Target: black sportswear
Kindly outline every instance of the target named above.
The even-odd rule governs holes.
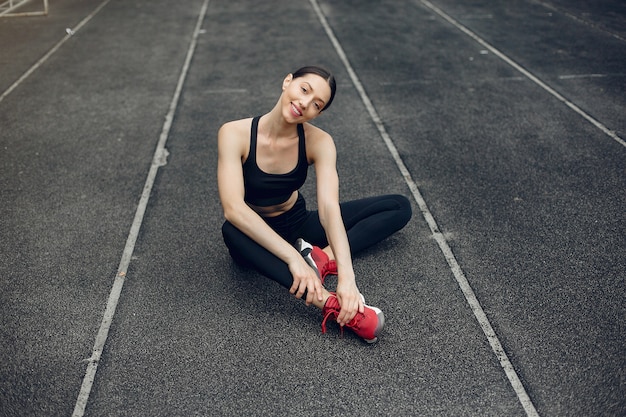
[[[296,167],[288,173],[282,174],[272,174],[262,171],[258,166],[256,158],[257,148],[257,140],[258,124],[260,116],[253,118],[251,126],[250,147],[249,154],[243,165],[243,172],[245,193],[244,200],[250,204],[261,207],[267,207],[283,203],[289,199],[291,195],[303,185],[306,179],[308,171],[308,160],[307,162],[304,128],[300,123],[297,127],[299,140],[298,149],[298,159]]]

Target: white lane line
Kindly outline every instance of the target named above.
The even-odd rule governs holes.
[[[572,74],[570,75],[560,75],[556,78],[563,80],[573,79],[586,78],[603,78],[608,76],[604,74]]]
[[[19,78],[5,91],[0,96],[0,102],[21,84],[26,79],[52,56],[69,38],[73,36],[86,24],[105,6],[111,1],[109,0],[105,0],[91,13],[86,17],[77,25],[75,27],[68,30],[66,36],[62,39],[32,66]]]
[[[563,80],[575,79],[594,78],[620,77],[624,77],[624,74],[566,74],[564,75],[560,75],[556,78]]]
[[[613,32],[606,28],[601,25],[596,24],[590,21],[579,17],[573,14],[563,10],[558,9],[557,7],[544,1],[536,0],[528,0],[532,3],[538,4],[555,12],[560,13],[578,22],[593,28],[604,32],[622,41],[626,41],[626,39],[618,34]]]
[[[537,77],[481,38],[476,34],[464,26],[427,0],[415,0],[420,2],[425,6],[437,14],[442,18],[470,37],[518,71],[570,108],[617,142],[626,148],[626,141],[599,121],[594,118],[583,110],[542,81]]]
[[[211,90],[211,89],[203,91],[203,93],[208,94],[244,94],[248,93],[248,89],[234,88],[224,88],[222,89],[217,89]]]
[[[353,83],[378,130],[380,135],[387,146],[413,195],[420,209],[454,276],[468,303],[490,344],[492,349],[496,356],[526,413],[530,417],[539,417],[534,406],[487,317],[475,294],[456,259],[444,235],[440,230],[424,199],[401,158],[392,140],[386,130],[383,123],[336,37],[321,10],[316,0],[309,0],[336,51],[343,63]]]
[[[129,266],[151,192],[158,169],[165,164],[168,153],[165,147],[179,101],[180,96],[197,43],[198,35],[206,14],[209,0],[204,0],[193,34],[175,92],[171,101],[154,155],[152,162],[126,243],[108,300],[99,331],[96,337],[91,357],[87,360],[88,364],[79,395],[74,408],[73,417],[82,417],[89,398],[100,358],[105,345]]]

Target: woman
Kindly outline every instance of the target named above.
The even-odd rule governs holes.
[[[322,332],[328,319],[335,319],[340,326],[346,326],[369,343],[375,342],[384,324],[384,315],[378,308],[366,306],[356,284],[351,255],[376,243],[402,228],[411,217],[410,203],[404,196],[394,195],[369,198],[340,204],[336,163],[336,149],[331,135],[309,123],[330,106],[335,96],[336,82],[329,72],[319,67],[304,67],[284,77],[281,96],[272,110],[262,116],[229,122],[221,127],[218,134],[218,189],[226,221],[222,228],[224,240],[234,260],[251,267],[289,289],[290,293],[321,309],[323,314]],[[318,211],[307,211],[303,196],[298,191],[305,181],[309,164],[315,166]],[[336,292],[331,293],[322,286],[327,275],[337,275]]]

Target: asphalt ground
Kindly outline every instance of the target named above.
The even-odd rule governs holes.
[[[626,251],[626,6],[620,1],[511,0],[469,1],[203,1],[52,0],[48,17],[0,18],[0,416],[134,416],[247,415],[626,416],[625,285]],[[221,240],[222,216],[216,188],[216,131],[223,122],[268,111],[277,100],[283,75],[309,62],[328,66],[337,74],[339,89],[335,104],[315,123],[332,133],[338,148],[342,200],[390,192],[405,194],[414,204],[414,217],[404,230],[354,260],[358,283],[368,302],[384,310],[388,324],[379,342],[371,346],[333,326],[321,335],[319,311],[306,307],[273,282],[233,264]],[[302,191],[314,208],[313,176]]]

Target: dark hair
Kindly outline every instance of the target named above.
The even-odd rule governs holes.
[[[292,73],[293,79],[303,76],[307,74],[314,74],[320,76],[325,79],[328,83],[331,90],[331,94],[330,98],[321,111],[326,110],[331,104],[335,96],[336,90],[336,83],[335,78],[332,73],[324,68],[317,66],[305,66]]]

